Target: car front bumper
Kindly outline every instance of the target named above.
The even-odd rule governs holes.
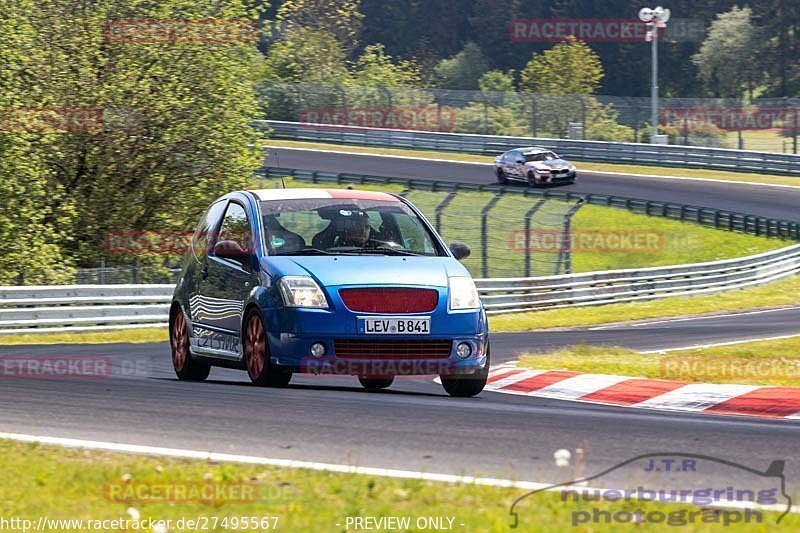
[[[264,314],[273,318],[268,322],[267,333],[271,362],[276,368],[299,373],[379,376],[471,374],[487,365],[488,335],[485,312],[481,311],[431,314],[431,335],[366,335],[358,332],[357,323],[358,314],[306,309],[286,309]],[[467,343],[471,349],[469,357],[461,358],[455,352],[460,343]],[[315,343],[325,346],[325,354],[320,357],[313,356],[311,348]]]

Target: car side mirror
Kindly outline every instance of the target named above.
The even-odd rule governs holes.
[[[251,254],[243,249],[237,242],[229,240],[224,240],[216,243],[214,247],[214,254],[216,257],[234,260],[236,261],[243,262],[247,261],[251,256]]]
[[[516,163],[520,164],[524,164],[525,162],[525,160],[523,159],[518,159],[517,158]]]
[[[459,242],[455,242],[450,245],[450,250],[453,255],[457,260],[461,260],[469,257],[471,253],[471,249],[467,244]]]

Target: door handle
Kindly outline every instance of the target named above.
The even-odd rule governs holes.
[[[206,265],[205,264],[201,271],[201,277],[203,280],[207,279],[208,275],[208,266]]]

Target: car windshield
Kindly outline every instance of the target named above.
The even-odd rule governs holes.
[[[445,256],[445,252],[437,242],[427,224],[420,219],[410,207],[399,201],[366,200],[362,199],[294,199],[261,201],[262,222],[269,254],[282,256],[297,255],[402,255]]]
[[[524,155],[526,162],[534,162],[549,161],[557,159],[557,155],[552,152],[547,151],[547,152],[530,153]]]

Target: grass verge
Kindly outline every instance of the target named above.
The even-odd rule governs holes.
[[[520,359],[520,366],[539,369],[562,370],[675,380],[684,382],[713,383],[725,383],[772,386],[800,387],[800,337],[776,340],[751,342],[734,345],[675,351],[657,354],[643,354],[627,348],[616,346],[577,345],[542,354],[526,355]]]
[[[629,173],[657,176],[668,176],[694,178],[716,179],[725,181],[800,186],[800,179],[789,176],[767,176],[760,174],[701,169],[689,169],[677,167],[661,167],[641,165],[584,162],[578,162],[579,171],[591,171]],[[331,143],[321,143],[270,139],[265,141],[266,145],[271,146],[293,148],[306,148],[357,153],[388,155],[433,159],[442,159],[465,162],[492,163],[493,157],[487,156],[448,152],[343,145]],[[493,174],[487,170],[487,180],[492,180]]]
[[[147,343],[168,341],[169,335],[166,327],[143,328],[105,331],[72,332],[0,335],[0,346],[7,345],[39,345],[62,344],[95,344],[118,343]]]
[[[584,326],[626,321],[705,314],[747,309],[786,306],[800,303],[800,276],[795,276],[763,286],[729,291],[703,296],[666,298],[654,301],[613,304],[593,307],[546,310],[495,316],[490,317],[490,329],[494,332],[530,331],[550,328]]]
[[[178,527],[179,520],[206,519],[207,530],[253,529],[241,525],[252,518],[268,518],[269,529],[281,531],[343,531],[356,528],[347,526],[347,517],[410,517],[411,525],[405,531],[421,530],[416,524],[418,517],[445,517],[453,519],[452,530],[497,532],[509,530],[509,509],[514,500],[527,491],[462,484],[450,484],[294,469],[146,457],[68,449],[2,440],[0,444],[0,468],[4,473],[0,486],[0,499],[5,518],[15,517],[28,520],[35,526],[42,515],[49,519],[110,520],[138,516],[140,520],[173,521],[164,531],[193,530],[188,526]],[[527,498],[519,509],[521,531],[559,532],[569,528],[576,511],[596,509],[615,513],[622,510],[666,513],[696,511],[697,507],[634,502],[564,503],[559,493],[541,493]],[[228,502],[190,502],[180,498],[148,498],[154,488],[162,488],[162,493],[188,483],[192,486],[244,487],[240,493],[255,496],[251,498],[229,498]],[[723,529],[721,525],[694,523],[681,528],[690,531],[744,531],[753,525],[735,524]],[[583,525],[580,531],[619,532],[620,524],[601,523]],[[798,515],[788,515],[780,524],[790,529],[800,527]],[[674,532],[675,526],[647,524],[648,530]],[[764,524],[774,524],[779,514],[764,512]],[[709,511],[707,516],[721,521],[721,514]],[[52,531],[76,530],[68,527],[48,527]],[[125,495],[133,496],[133,500],[117,501]]]
[[[617,208],[590,205],[582,207],[572,219],[573,242],[572,271],[577,272],[683,264],[733,258],[764,252],[789,245],[790,241],[719,230],[692,223],[634,213]],[[486,270],[482,250],[480,214],[494,197],[492,193],[460,192],[442,212],[440,232],[447,242],[460,241],[472,246],[473,254],[463,262],[475,277],[519,277],[525,275],[525,216],[538,200],[513,194],[504,195],[488,212],[487,229]],[[565,215],[574,203],[557,200],[545,200],[531,216],[531,241],[530,276],[543,276],[563,272],[563,263],[558,263],[558,250]],[[405,194],[431,221],[435,220],[436,207],[448,196],[446,192],[411,190]],[[353,186],[358,188],[377,189],[398,193],[403,190],[400,186]],[[311,183],[287,178],[285,182],[287,186],[309,187]],[[310,242],[312,234],[303,235]],[[273,179],[263,183],[279,183]]]

